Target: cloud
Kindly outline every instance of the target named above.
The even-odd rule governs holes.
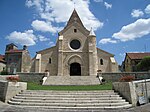
[[[44,0],[46,1],[40,0],[27,0],[26,5],[28,7],[35,7],[38,12],[39,15],[41,19],[45,19],[43,20],[50,25],[51,25],[50,27],[54,28],[59,27],[58,25],[59,23],[63,24],[62,23],[66,24],[67,20],[68,21],[71,14],[74,8],[74,3],[75,1],[75,6],[78,13],[83,23],[87,29],[90,29],[92,26],[94,30],[98,30],[97,29],[102,27],[103,25],[103,23],[96,18],[90,10],[89,8],[90,2],[89,0],[74,0],[76,1],[70,0]],[[52,32],[54,33],[53,29]],[[61,7],[64,6],[66,7]],[[50,29],[49,31],[51,31]]]
[[[140,37],[150,34],[150,18],[146,19],[139,19],[133,23],[130,24],[122,27],[120,31],[116,33],[114,33],[112,37],[116,39],[118,39],[122,41],[136,40],[134,39],[138,38],[142,38]]]
[[[50,22],[47,22],[38,20],[34,20],[31,25],[35,30],[43,32],[48,32],[57,33],[55,32],[60,31],[61,27],[60,28],[56,27],[53,27]]]
[[[118,54],[122,57],[125,57],[126,53],[120,53]]]
[[[104,2],[104,4],[106,8],[107,9],[111,9],[112,8],[112,4],[110,4],[106,2]]]
[[[145,12],[146,14],[150,14],[150,3],[149,5],[147,5],[146,9],[145,7]]]
[[[9,33],[11,34],[7,36],[6,39],[7,39],[13,42],[18,44],[23,45],[31,46],[36,44],[37,37],[33,34],[33,30],[28,30],[24,32],[22,32],[24,33],[15,31],[11,33]]]
[[[99,42],[99,44],[103,44],[112,43],[117,43],[117,41],[115,40],[110,39],[112,38],[103,38],[105,39],[101,39]]]
[[[55,43],[52,41],[51,40],[48,44],[48,46],[53,47],[51,46],[55,46]]]
[[[26,6],[29,7],[36,6],[37,11],[42,12],[43,12],[44,8],[43,10],[43,5],[44,1],[42,0],[26,0]]]
[[[141,17],[144,15],[143,11],[142,11],[139,9],[135,9],[133,10],[132,11],[131,16],[136,18]]]
[[[41,42],[48,41],[51,39],[45,37],[41,35],[38,35],[38,37]]]
[[[103,2],[103,0],[94,0],[94,2]]]

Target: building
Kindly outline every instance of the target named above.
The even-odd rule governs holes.
[[[6,45],[5,55],[6,67],[6,68],[9,73],[15,74],[17,72],[28,72],[30,71],[31,61],[30,55],[28,51],[26,46],[23,46],[23,49],[18,49],[18,47],[14,44],[13,43]]]
[[[97,75],[97,70],[104,72],[117,72],[118,70],[118,65],[114,58],[114,55],[105,51],[102,50],[96,47],[96,36],[93,31],[94,30],[89,31],[85,28],[76,11],[77,10],[74,10],[69,20],[63,30],[58,33],[59,36],[57,41],[56,46],[46,49],[37,52],[36,56],[33,58],[30,72],[49,72],[50,76],[88,76]]]
[[[6,65],[5,59],[4,58],[5,56],[4,55],[0,55],[0,72],[1,72],[5,69]]]
[[[147,52],[143,53],[126,53],[125,59],[124,62],[124,66],[123,64],[124,68],[123,66],[125,72],[135,72],[136,70],[136,65],[146,56],[150,56],[150,52],[145,53]]]

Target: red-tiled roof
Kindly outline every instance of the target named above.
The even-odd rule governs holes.
[[[142,59],[146,56],[150,56],[150,52],[146,52],[148,53],[127,53],[127,55],[128,55],[130,59]]]
[[[4,59],[4,55],[0,55],[0,62],[5,62]]]
[[[19,53],[25,51],[21,49],[22,50],[17,50],[19,49],[15,50],[10,50],[5,52],[8,53]]]

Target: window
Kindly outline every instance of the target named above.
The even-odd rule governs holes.
[[[103,65],[103,59],[100,59],[100,64]]]
[[[52,61],[50,57],[49,59],[49,64],[51,64],[51,60]]]
[[[74,29],[74,33],[78,32],[77,31],[77,29]]]
[[[75,39],[70,42],[70,46],[71,48],[76,50],[80,48],[81,44],[79,40]]]

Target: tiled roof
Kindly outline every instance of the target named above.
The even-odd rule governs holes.
[[[0,55],[0,62],[5,62],[4,59],[4,55]]]
[[[23,49],[17,50],[19,49],[15,50],[10,50],[5,52],[8,53],[19,53],[25,51]]]
[[[146,56],[150,56],[150,52],[145,52],[147,53],[127,53],[127,55],[128,55],[130,59],[142,59]]]

